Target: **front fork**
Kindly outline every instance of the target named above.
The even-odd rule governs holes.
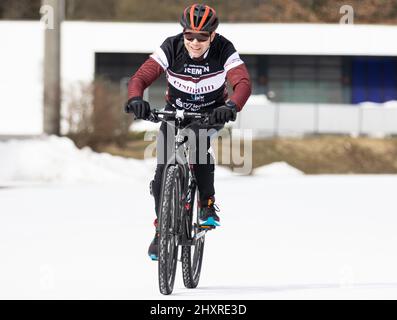
[[[182,213],[181,215],[182,221],[181,225],[182,229],[180,235],[181,244],[186,245],[193,245],[194,235],[192,237],[193,214],[192,210],[194,209],[194,197],[196,190],[196,183],[194,178],[193,169],[193,165],[189,164],[190,172],[188,180],[184,182],[184,190],[187,191],[183,193],[184,195],[182,201]]]
[[[153,186],[154,180],[151,180],[149,185],[150,195],[153,196],[154,196],[153,191]]]

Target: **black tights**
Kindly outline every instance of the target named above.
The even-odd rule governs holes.
[[[196,125],[191,127],[189,135],[189,141],[195,140],[195,148],[191,146],[192,151],[191,158],[195,160],[193,166],[200,196],[200,202],[206,202],[210,197],[214,197],[215,193],[214,186],[214,169],[215,171],[214,159],[208,151],[211,145],[210,143],[211,139],[209,133],[213,134],[220,130],[223,126],[201,127]],[[163,122],[161,125],[159,133],[157,137],[157,165],[152,186],[153,195],[155,200],[155,204],[156,216],[158,212],[162,178],[166,160],[172,154],[172,149],[174,145],[175,128]]]

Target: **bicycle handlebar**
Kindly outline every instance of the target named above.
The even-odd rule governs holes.
[[[188,112],[184,110],[178,110],[174,111],[166,111],[152,110],[147,120],[156,123],[162,121],[190,119],[202,120],[203,123],[207,123],[209,122],[210,114],[206,113]],[[164,118],[166,117],[167,119]]]

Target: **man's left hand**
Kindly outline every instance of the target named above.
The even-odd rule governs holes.
[[[222,125],[230,121],[234,121],[236,120],[237,112],[237,107],[235,103],[231,101],[229,101],[223,106],[221,106],[215,109],[214,110],[211,115],[210,120],[210,124],[222,124]]]

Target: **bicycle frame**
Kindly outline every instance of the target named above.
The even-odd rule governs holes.
[[[179,236],[178,245],[194,245],[194,237],[191,236],[191,231],[187,229],[189,227],[184,223],[182,223],[184,216],[190,213],[190,211],[194,208],[186,205],[191,203],[192,194],[196,187],[196,179],[189,160],[190,153],[189,150],[189,141],[184,138],[186,137],[182,132],[188,128],[183,129],[179,128],[175,137],[175,145],[174,154],[168,159],[164,169],[162,179],[164,181],[167,170],[169,166],[178,165],[182,179],[182,197],[180,221],[179,225],[181,226],[182,230],[178,230]]]
[[[182,197],[180,221],[181,223],[185,215],[190,214],[190,210],[194,210],[192,205],[190,208],[190,204],[193,192],[196,192],[196,187],[197,185],[196,180],[190,159],[191,155],[189,141],[183,132],[187,131],[194,122],[185,127],[181,127],[182,121],[185,118],[185,114],[199,120],[205,119],[208,123],[208,115],[201,115],[194,113],[187,113],[182,110],[178,110],[175,112],[168,112],[164,111],[160,112],[154,112],[149,120],[155,122],[159,120],[158,115],[175,115],[177,132],[175,136],[175,146],[172,155],[167,160],[163,173],[162,181],[164,181],[168,167],[177,165],[181,171],[182,183]],[[178,245],[191,246],[195,244],[196,240],[205,234],[207,230],[204,230],[196,234],[196,237],[191,235],[190,225],[179,223],[183,230],[178,230],[179,238]],[[168,126],[168,121],[161,119],[161,121],[166,121]]]

